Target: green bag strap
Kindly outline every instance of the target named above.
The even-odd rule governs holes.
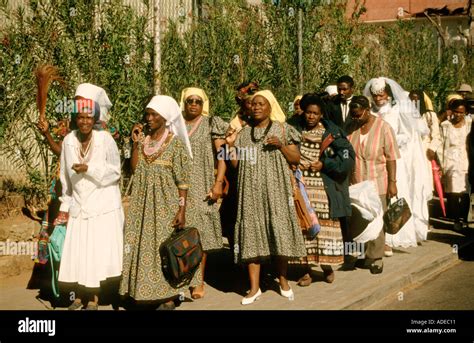
[[[54,260],[51,249],[51,245],[52,244],[48,243],[48,250],[50,257],[49,259],[51,262],[52,281],[51,284],[53,293],[56,298],[59,298],[60,295],[58,290],[57,283],[57,273],[54,267],[54,263],[53,260]]]

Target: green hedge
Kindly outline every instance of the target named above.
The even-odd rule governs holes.
[[[437,61],[437,35],[428,22],[421,28],[408,21],[382,26],[361,24],[358,19],[365,9],[360,5],[350,20],[345,17],[345,1],[304,1],[267,1],[259,8],[247,6],[245,1],[222,0],[218,1],[205,1],[201,19],[195,20],[188,31],[183,34],[178,33],[178,23],[169,23],[167,32],[162,37],[162,92],[178,99],[182,88],[189,86],[198,86],[205,89],[211,101],[211,112],[228,120],[236,110],[234,99],[235,86],[245,80],[258,80],[263,87],[272,89],[285,110],[299,90],[297,45],[298,7],[303,8],[303,38],[304,92],[320,90],[343,74],[351,74],[356,81],[356,88],[359,92],[370,78],[383,75],[395,79],[407,90],[422,87],[434,95],[437,105],[459,82],[473,80],[472,52],[466,48],[443,48],[441,61]],[[94,18],[94,9],[98,1],[76,0],[30,1],[28,6],[33,16],[26,16],[24,9],[8,13],[6,0],[1,0],[0,10],[11,19],[0,39],[0,98],[0,140],[19,165],[33,170],[38,167],[32,164],[31,152],[25,147],[19,155],[17,150],[21,143],[13,140],[12,123],[21,124],[41,142],[42,138],[34,130],[31,109],[35,109],[35,83],[32,72],[38,64],[46,62],[58,66],[68,85],[65,89],[55,85],[51,87],[47,110],[48,117],[53,121],[65,115],[54,111],[55,102],[71,95],[79,82],[92,82],[105,88],[113,103],[111,124],[119,130],[122,138],[128,135],[132,124],[142,116],[145,101],[153,94],[153,39],[146,30],[148,20],[120,1],[101,1]],[[47,147],[42,144],[41,153],[45,160]],[[459,63],[455,64],[453,58],[456,53]]]

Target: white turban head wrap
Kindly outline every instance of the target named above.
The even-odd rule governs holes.
[[[333,96],[338,94],[337,86],[335,85],[330,85],[326,87],[325,90],[330,96]]]
[[[189,139],[187,130],[185,124],[184,119],[181,114],[181,110],[179,105],[172,97],[163,95],[159,95],[153,97],[146,107],[151,109],[155,111],[163,117],[166,121],[166,125],[170,130],[174,134],[180,138],[185,145],[191,158],[193,157],[191,146]]]
[[[109,118],[108,114],[108,110],[111,108],[112,104],[106,93],[104,89],[95,85],[88,83],[83,83],[78,86],[75,93],[75,96],[79,96],[88,99],[92,100],[99,106],[100,110],[100,115],[99,119],[102,121],[107,122]]]

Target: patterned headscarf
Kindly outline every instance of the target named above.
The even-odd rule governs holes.
[[[252,81],[252,82],[240,84],[237,88],[236,100],[240,105],[241,101],[242,101],[247,99],[251,97],[257,92],[259,91],[259,86],[258,82]]]

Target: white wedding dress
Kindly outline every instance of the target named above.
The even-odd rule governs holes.
[[[401,122],[400,110],[398,104],[392,105],[388,103],[376,111],[371,113],[381,117],[390,124],[395,133],[401,156],[397,161],[397,171],[396,169],[398,197],[403,197],[407,202],[412,212],[412,216],[409,220],[401,229],[398,233],[394,235],[386,234],[386,244],[392,247],[405,247],[417,246],[417,243],[426,240],[429,226],[428,200],[431,199],[433,190],[432,179],[426,166],[426,160],[423,148],[421,135],[413,128],[408,128]]]

